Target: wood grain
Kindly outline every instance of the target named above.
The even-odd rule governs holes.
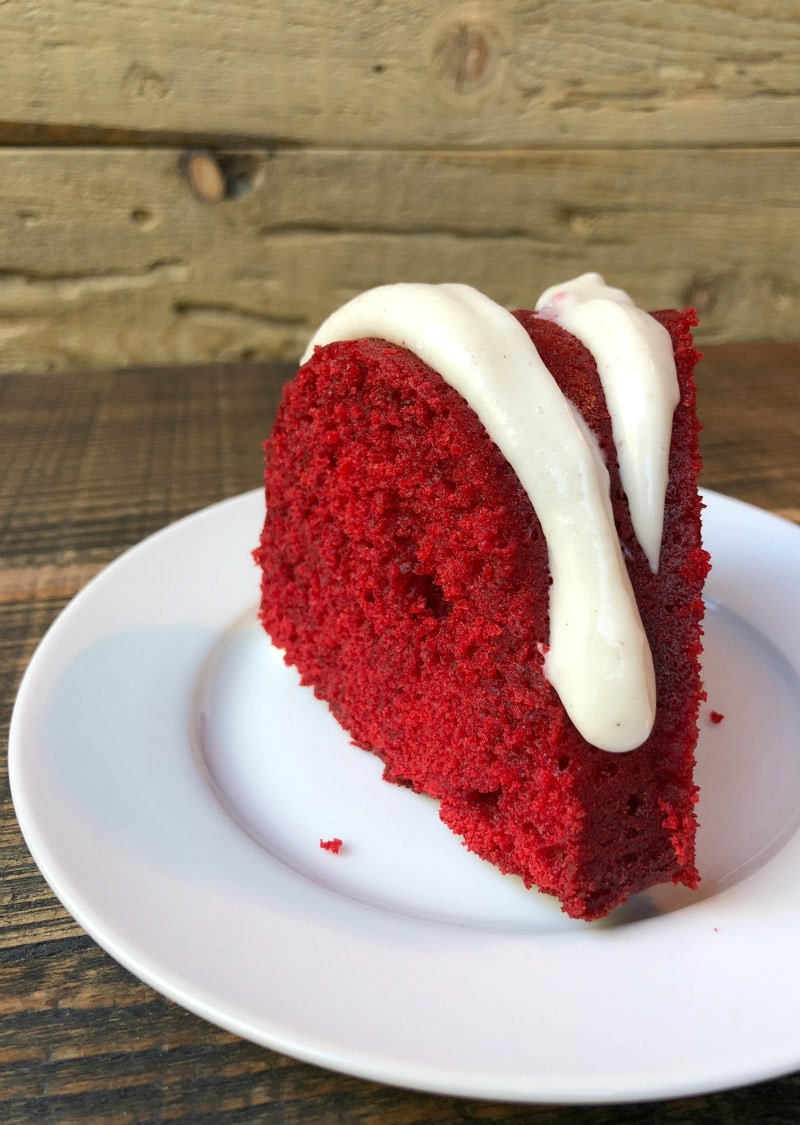
[[[42,371],[295,357],[320,318],[343,298],[376,283],[400,280],[466,280],[511,305],[522,305],[553,279],[596,268],[656,306],[696,302],[704,315],[703,340],[795,339],[798,324],[800,171],[800,25],[794,0],[724,2],[713,0],[619,0],[610,4],[574,0],[567,14],[555,0],[457,0],[438,6],[419,0],[352,0],[346,7],[317,1],[123,0],[52,5],[42,0],[6,0],[0,5],[4,52],[3,103],[0,112],[0,371]]]
[[[280,142],[360,147],[461,146],[761,144],[796,143],[800,30],[792,1],[721,3],[705,0],[597,3],[574,0],[567,15],[555,0],[502,0],[490,6],[462,0],[443,6],[412,0],[392,4],[350,0],[345,19],[341,6],[310,0],[257,4],[243,0],[157,3],[153,0],[51,5],[41,0],[7,0],[3,5],[4,59],[4,118],[9,122],[240,137]]]
[[[399,280],[467,280],[508,305],[524,305],[553,279],[596,268],[654,305],[701,305],[704,340],[791,340],[798,333],[800,28],[793,0],[760,1],[576,0],[567,11],[554,0],[499,0],[495,3],[351,0],[347,7],[313,0],[199,0],[195,2],[6,0],[1,5],[4,99],[0,108],[0,371],[41,371],[295,357],[320,318],[343,298],[372,285]]]
[[[335,1074],[254,1046],[212,1026],[163,999],[109,959],[73,922],[46,887],[22,840],[11,808],[4,754],[0,762],[0,1069],[0,1119],[4,1124],[133,1125],[167,1122],[262,1122],[268,1125],[464,1125],[481,1122],[508,1125],[749,1125],[757,1121],[794,1125],[800,1115],[800,1074],[732,1092],[647,1104],[588,1107],[519,1106],[414,1093]],[[132,543],[186,512],[257,485],[261,477],[261,447],[290,367],[274,365],[79,373],[67,378],[17,374],[0,377],[0,700],[3,743],[18,682],[38,640],[78,585]],[[710,346],[698,374],[706,485],[775,510],[800,511],[800,403],[796,373],[800,365],[800,345]]]
[[[701,479],[705,485],[800,523],[800,386],[797,345],[721,345],[707,350],[707,357],[697,368],[699,414],[704,424],[701,440],[705,468]]]
[[[0,370],[46,370],[198,361],[235,361],[297,357],[311,332],[332,308],[368,286],[399,280],[465,280],[509,307],[527,307],[552,280],[596,268],[652,308],[694,303],[703,316],[699,340],[784,339],[796,336],[800,313],[800,159],[796,150],[626,151],[405,152],[267,149],[225,151],[210,155],[230,195],[215,205],[196,198],[185,176],[187,149],[0,149]]]

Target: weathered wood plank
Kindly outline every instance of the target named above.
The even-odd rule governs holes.
[[[255,150],[220,157],[232,198],[212,206],[195,197],[182,174],[183,149],[0,149],[0,369],[38,370],[298,356],[312,328],[337,304],[366,287],[395,280],[461,280],[475,285],[510,307],[527,306],[548,283],[595,268],[651,307],[695,303],[703,316],[700,341],[797,337],[800,284],[800,150],[767,150],[426,152]]]
[[[81,4],[50,4],[42,0],[6,0],[2,7],[4,120],[25,125],[87,126],[336,145],[369,146],[784,143],[798,140],[800,26],[794,1],[719,3],[715,0],[632,0],[610,4],[574,0],[567,11],[553,0],[504,0],[480,7],[468,0],[446,6],[411,0],[391,4],[352,0],[346,6],[301,0],[259,4],[246,0],[180,2],[84,0]]]
[[[68,563],[64,565],[47,564],[40,566],[0,567],[0,605],[12,601],[29,600],[35,602],[65,599],[74,595],[92,578],[101,570],[103,564],[92,562],[86,563]]]

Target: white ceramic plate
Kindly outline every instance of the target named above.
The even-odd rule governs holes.
[[[553,904],[468,854],[438,820],[434,802],[381,782],[379,761],[355,748],[308,689],[302,689],[254,623],[258,577],[249,557],[262,521],[262,497],[253,492],[199,513],[150,538],[109,567],[74,600],[46,635],[24,679],[13,716],[9,763],[15,805],[28,845],[48,883],[75,918],[109,953],[144,981],[194,1012],[251,1040],[317,1064],[385,1082],[463,1096],[576,1103],[675,1097],[745,1083],[800,1067],[800,833],[796,832],[800,807],[800,530],[757,509],[708,493],[705,537],[716,563],[708,587],[706,674],[709,702],[701,723],[699,860],[705,884],[696,896],[666,887],[639,898],[603,924],[571,923]],[[337,855],[318,846],[334,836],[345,842]]]

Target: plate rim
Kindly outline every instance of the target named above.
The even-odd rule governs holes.
[[[512,1087],[504,1079],[494,1085],[482,1074],[443,1074],[440,1068],[426,1067],[423,1062],[387,1064],[387,1059],[364,1052],[358,1060],[336,1049],[335,1043],[282,1035],[277,1027],[255,1027],[186,989],[162,970],[128,948],[124,935],[115,934],[113,925],[106,925],[80,897],[64,892],[64,880],[48,861],[32,803],[29,782],[24,776],[24,723],[36,686],[36,678],[50,648],[57,647],[72,621],[104,585],[116,582],[122,566],[135,566],[138,558],[160,549],[158,545],[179,537],[189,525],[214,524],[221,512],[236,517],[263,503],[263,489],[254,489],[182,517],[128,549],[91,580],[57,616],[40,641],[20,683],[9,732],[9,781],[14,805],[26,844],[53,893],[93,939],[123,966],[159,992],[210,1022],[262,1045],[310,1063],[376,1081],[441,1094],[512,1101],[560,1104],[598,1104],[700,1094],[771,1078],[800,1065],[800,1034],[779,1059],[773,1050],[769,1059],[752,1059],[749,1070],[718,1065],[713,1077],[707,1066],[684,1073],[680,1081],[663,1073],[641,1074],[637,1080],[610,1080],[602,1087],[586,1079],[529,1075]],[[800,546],[800,528],[782,517],[726,495],[703,489],[704,502],[725,518],[747,511],[751,519],[774,521],[795,535]],[[356,913],[371,908],[355,903]],[[687,909],[699,912],[702,902]]]

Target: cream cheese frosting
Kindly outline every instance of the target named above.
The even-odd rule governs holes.
[[[373,288],[348,302],[327,319],[311,339],[302,362],[308,360],[316,347],[340,340],[379,338],[409,349],[441,375],[468,402],[517,475],[539,518],[547,542],[550,571],[550,636],[545,647],[545,673],[577,729],[591,744],[613,753],[635,749],[649,736],[655,717],[655,681],[652,657],[622,554],[611,509],[608,474],[596,440],[576,408],[563,395],[522,325],[506,310],[468,285],[404,283]],[[559,320],[563,314],[595,299],[627,309],[620,297],[609,297],[599,275],[588,275],[596,280],[579,285],[580,280],[550,289],[539,299],[543,315]],[[636,459],[651,463],[649,427],[641,440],[632,438],[629,420],[619,430],[632,450],[632,482],[647,476],[647,466],[640,470]],[[645,549],[652,564],[654,537],[651,532]],[[653,520],[659,503],[646,500]]]
[[[625,291],[607,286],[599,273],[588,273],[545,291],[534,306],[539,315],[559,324],[586,345],[595,360],[611,418],[623,489],[627,497],[634,531],[653,572],[657,573],[662,535],[673,415],[680,397],[671,339],[665,328],[650,315],[637,307]]]

